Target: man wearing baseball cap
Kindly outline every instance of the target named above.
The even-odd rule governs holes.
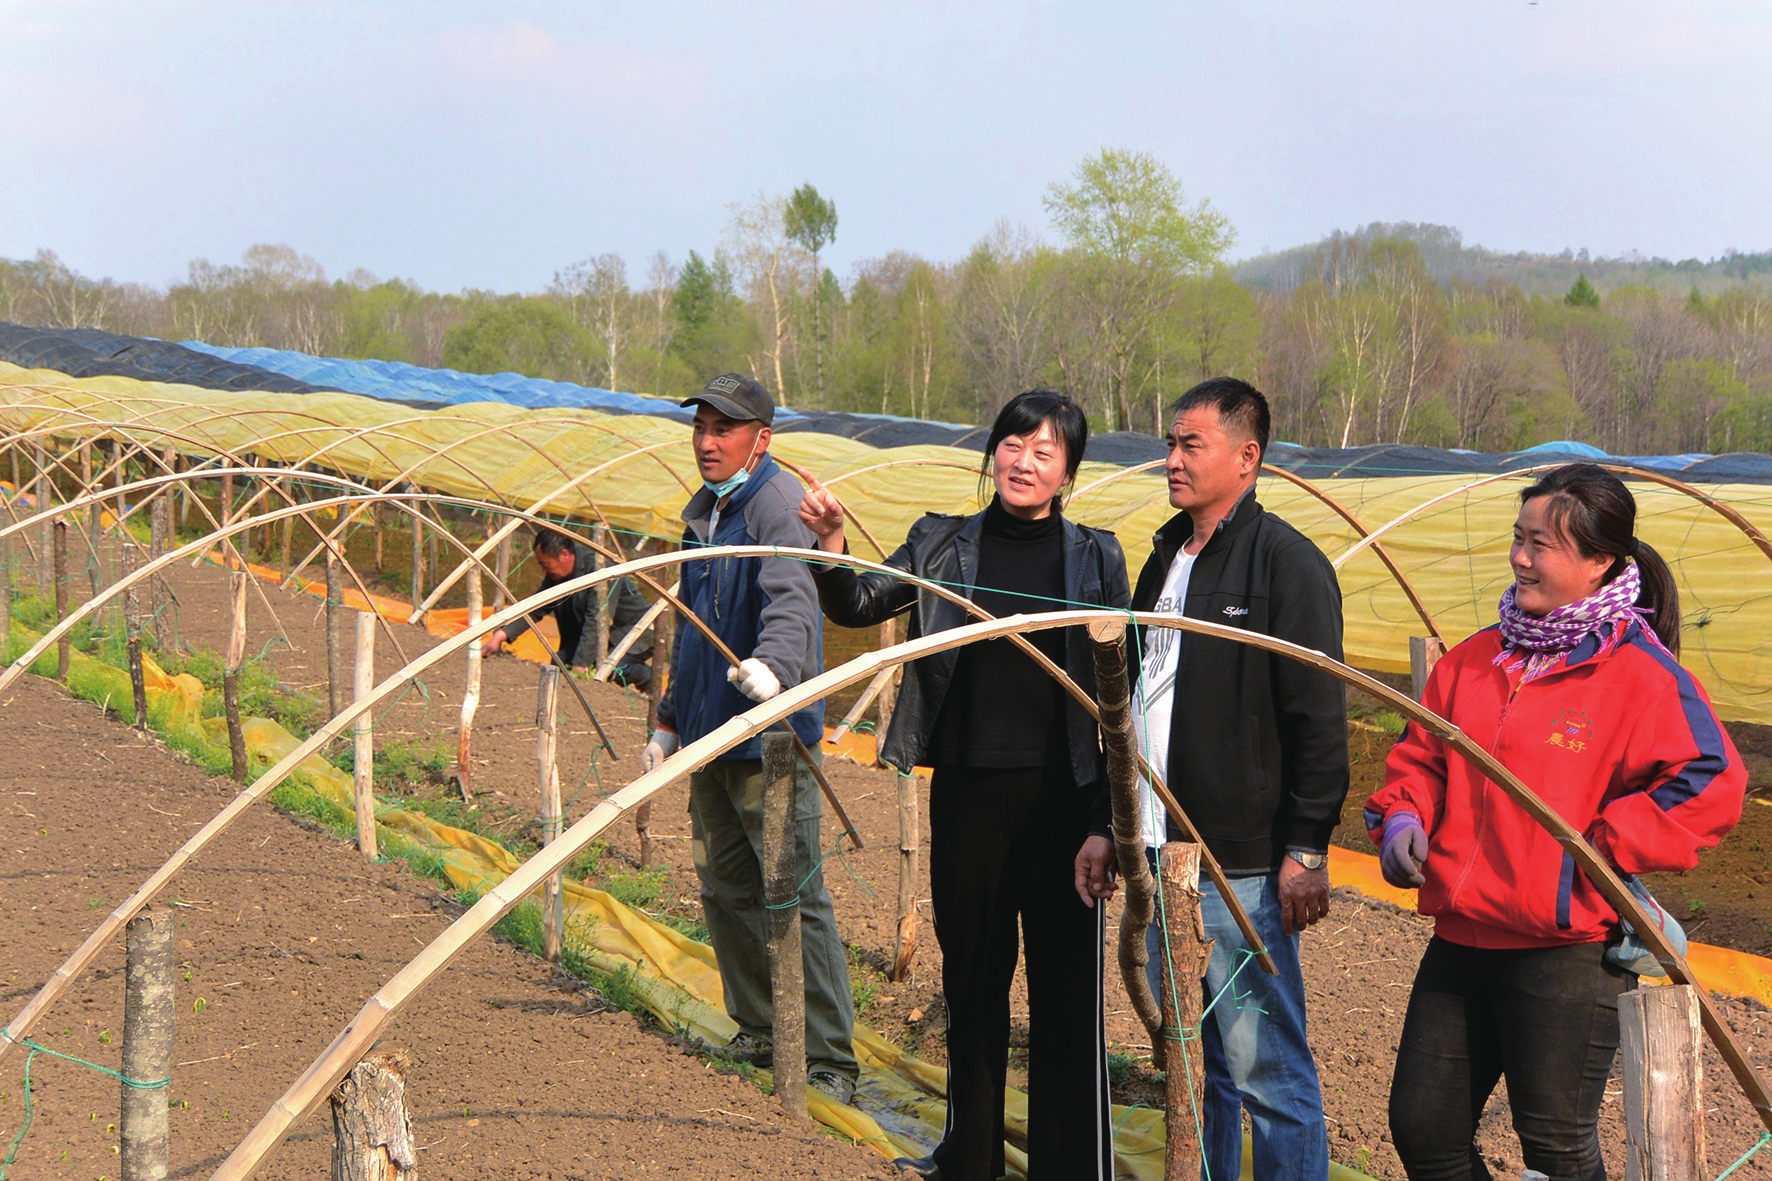
[[[690,561],[682,567],[680,597],[743,660],[735,669],[699,630],[678,621],[668,690],[658,705],[658,725],[642,757],[645,770],[750,708],[822,672],[822,614],[809,565],[789,557]],[[733,748],[690,777],[692,848],[708,930],[721,972],[727,1009],[741,1030],[726,1052],[762,1067],[772,1065],[773,1013],[762,864],[763,783],[760,736]],[[775,407],[767,390],[752,377],[726,372],[681,405],[694,407],[693,446],[703,486],[684,509],[684,546],[771,545],[809,549],[815,540],[797,513],[805,488],[767,454]],[[822,801],[808,767],[796,771],[796,833],[804,973],[808,1082],[841,1103],[852,1099],[858,1068],[852,1047],[853,1011],[845,952],[820,868]],[[788,721],[816,758],[823,735],[823,705],[820,701],[792,714]]]

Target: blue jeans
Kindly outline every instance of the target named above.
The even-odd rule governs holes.
[[[1240,1175],[1243,1143],[1241,1114],[1247,1109],[1252,1127],[1253,1175],[1263,1181],[1320,1181],[1328,1175],[1328,1150],[1320,1084],[1307,1038],[1304,988],[1296,935],[1283,935],[1276,875],[1230,878],[1230,884],[1266,944],[1279,974],[1269,977],[1250,956],[1238,954],[1249,947],[1213,883],[1202,874],[1200,885],[1205,935],[1215,943],[1203,985],[1205,1003],[1212,1006],[1202,1025],[1206,1073],[1204,1088],[1203,1177],[1208,1181],[1234,1181]],[[1161,997],[1161,918],[1148,928],[1149,974],[1154,992]]]

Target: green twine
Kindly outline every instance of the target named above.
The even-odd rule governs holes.
[[[1723,1181],[1736,1171],[1769,1143],[1772,1143],[1772,1131],[1764,1131],[1752,1147],[1722,1173],[1718,1177],[1715,1181]]]
[[[80,1065],[117,1079],[126,1086],[140,1090],[161,1090],[171,1085],[171,1077],[148,1081],[132,1079],[118,1071],[44,1046],[30,1038],[13,1039],[9,1032],[0,1030],[10,1040],[29,1049],[24,1066],[21,1125],[0,1165],[0,1181],[4,1181],[8,1171],[14,1163],[23,1141],[34,1121],[34,1106],[31,1073],[33,1059],[40,1053]]]
[[[805,877],[797,884],[792,898],[781,903],[771,904],[765,903],[764,909],[774,911],[790,909],[800,905],[802,900],[801,892],[812,878],[817,875],[826,861],[835,856],[855,880],[870,897],[878,897],[872,887],[849,863],[842,853],[841,848],[842,841],[849,834],[845,833],[838,836],[832,847],[822,854]]]

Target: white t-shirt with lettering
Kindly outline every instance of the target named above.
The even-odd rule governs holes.
[[[1170,730],[1181,633],[1173,628],[1146,628],[1139,684],[1132,703],[1137,740],[1155,775],[1167,784],[1170,780],[1167,762],[1170,746]],[[1173,560],[1153,612],[1182,615],[1195,556],[1183,551]],[[1142,822],[1146,846],[1160,848],[1166,841],[1166,811],[1146,781],[1141,777]]]

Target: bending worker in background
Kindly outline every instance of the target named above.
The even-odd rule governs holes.
[[[559,634],[557,651],[566,665],[595,666],[598,656],[592,649],[594,630],[587,623],[597,604],[597,588],[585,588],[542,609],[540,615],[553,614]],[[541,526],[533,536],[533,554],[544,575],[537,593],[596,570],[596,553],[562,531]],[[646,602],[625,577],[606,587],[612,598],[610,637],[612,649],[648,610]],[[651,636],[643,636],[630,648],[611,676],[619,683],[645,688],[650,684],[652,645]],[[482,650],[487,656],[502,650],[531,629],[530,618],[520,618],[507,628],[496,629],[482,640]]]
[[[1173,629],[1143,628],[1133,713],[1146,757],[1196,826],[1271,954],[1279,975],[1269,977],[1247,954],[1251,949],[1210,878],[1200,878],[1205,936],[1214,943],[1203,987],[1208,1002],[1217,997],[1200,1033],[1206,1068],[1202,1148],[1213,1179],[1240,1176],[1243,1111],[1250,1116],[1254,1176],[1266,1181],[1322,1181],[1329,1169],[1321,1089],[1308,1036],[1298,934],[1328,914],[1327,848],[1349,786],[1345,696],[1341,681],[1307,665],[1242,644]],[[1214,378],[1189,389],[1174,406],[1166,466],[1170,504],[1181,511],[1161,528],[1132,596],[1135,609],[1182,615],[1272,636],[1342,658],[1342,600],[1332,566],[1312,541],[1258,504],[1254,490],[1271,428],[1263,394],[1235,378]],[[1112,844],[1094,836],[1078,859],[1079,886],[1098,883],[1113,863]],[[1183,838],[1148,789],[1143,801],[1148,849]],[[1148,928],[1152,986],[1161,991],[1161,920]]]
[[[642,757],[646,770],[733,717],[822,672],[822,620],[810,566],[790,558],[731,558],[684,563],[679,594],[685,605],[714,629],[743,662],[735,669],[698,629],[678,622],[668,692],[658,703],[658,725]],[[773,1064],[773,1012],[762,862],[764,781],[760,735],[726,752],[690,778],[692,849],[709,936],[722,977],[726,1007],[741,1030],[725,1052],[764,1068]],[[704,485],[684,510],[684,545],[769,545],[810,548],[815,538],[798,517],[802,485],[768,456],[774,405],[761,383],[738,374],[722,374],[682,405],[695,407],[692,445]],[[820,867],[822,795],[808,768],[796,763],[797,875],[802,928],[808,1082],[840,1103],[851,1100],[859,1068],[852,1049],[853,1011],[846,957]],[[792,714],[788,721],[816,759],[823,736],[822,700]]]
[[[1056,1181],[1111,1181],[1114,1175],[1103,1008],[1103,938],[1108,880],[1085,892],[1072,869],[1086,837],[1111,831],[1105,761],[1095,720],[1007,638],[998,638],[908,663],[881,757],[903,774],[930,763],[930,877],[947,1012],[948,1114],[942,1140],[929,1158],[899,1160],[901,1169],[932,1181],[993,1181],[1004,1174],[1004,1100],[1010,1029],[1010,989],[1018,961],[1018,921],[1025,940],[1029,1011],[1028,1176]],[[987,442],[984,465],[997,493],[982,512],[968,516],[926,513],[885,564],[955,588],[997,617],[1089,606],[1125,609],[1129,601],[1124,554],[1112,533],[1078,525],[1062,516],[1063,490],[1073,479],[1087,445],[1088,423],[1077,402],[1059,392],[1029,391],[1011,400],[998,415]],[[873,626],[907,611],[911,639],[972,623],[965,609],[889,574],[817,567],[820,600],[833,621],[848,627]],[[1082,686],[1095,686],[1093,649],[1083,627],[1034,631],[1029,640]],[[834,495],[815,484],[799,510],[826,552],[844,553],[844,513]]]
[[[1502,1076],[1526,1168],[1554,1178],[1605,1178],[1596,1124],[1620,1038],[1618,997],[1644,975],[1666,972],[1551,835],[1464,758],[1450,757],[1443,741],[1411,723],[1387,758],[1385,785],[1366,802],[1365,819],[1390,884],[1420,889],[1419,912],[1434,917],[1436,929],[1417,970],[1402,1030],[1388,1108],[1393,1142],[1410,1181],[1487,1181],[1491,1174],[1473,1139],[1486,1102]],[[1635,498],[1619,477],[1589,463],[1553,469],[1524,491],[1509,556],[1515,580],[1499,600],[1499,621],[1446,652],[1427,680],[1422,702],[1496,757],[1614,866],[1679,951],[1685,939],[1634,875],[1690,870],[1740,819],[1748,773],[1701,686],[1678,662],[1681,605],[1672,572],[1653,548],[1637,539]]]

